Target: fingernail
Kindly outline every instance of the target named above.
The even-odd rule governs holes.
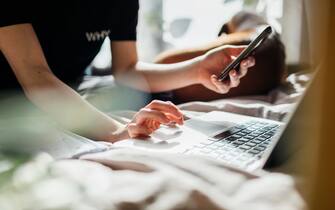
[[[232,76],[235,77],[237,76],[237,73],[234,69],[232,72]]]

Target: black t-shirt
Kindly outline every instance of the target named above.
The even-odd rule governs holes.
[[[104,39],[108,36],[112,41],[125,40],[136,40],[136,30],[139,5],[138,0],[98,0],[94,1],[82,0],[54,1],[10,1],[14,3],[7,3],[6,8],[3,4],[0,14],[0,27],[24,23],[31,23],[39,40],[48,63],[51,69],[56,76],[64,82],[70,85],[74,83],[82,76],[85,69],[92,61],[99,51]],[[16,89],[20,87],[10,67],[3,54],[0,51],[0,90],[11,89]]]

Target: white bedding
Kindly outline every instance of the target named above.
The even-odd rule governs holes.
[[[179,107],[183,110],[188,111],[193,111],[189,114],[200,114],[195,112],[206,113],[212,111],[223,111],[245,115],[269,119],[278,121],[282,121],[287,113],[291,111],[297,101],[302,94],[311,76],[307,74],[292,74],[287,78],[285,83],[281,86],[271,91],[268,95],[252,96],[218,100],[210,102],[192,102],[180,105]]]
[[[0,190],[0,210],[16,210],[23,209],[27,210],[48,209],[87,210],[134,210],[138,209],[149,210],[267,210],[299,210],[305,207],[304,202],[295,188],[294,180],[290,177],[282,174],[268,173],[261,175],[252,174],[230,168],[218,162],[195,156],[163,155],[156,153],[144,153],[134,150],[120,149],[98,154],[84,156],[81,160],[63,160],[54,162],[49,155],[42,154],[18,169],[11,180]]]

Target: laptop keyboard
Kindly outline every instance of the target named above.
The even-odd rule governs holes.
[[[209,156],[215,159],[223,160],[229,164],[244,167],[248,165],[261,158],[264,152],[272,142],[272,138],[275,134],[280,125],[276,124],[258,121],[251,121],[235,126],[228,130],[211,137],[206,141],[196,145],[189,149],[183,153],[187,154],[204,155]]]

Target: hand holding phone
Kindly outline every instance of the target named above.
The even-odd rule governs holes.
[[[238,69],[240,65],[241,61],[242,61],[254,53],[255,49],[256,49],[271,35],[273,31],[271,26],[266,26],[256,38],[249,44],[247,48],[243,50],[239,56],[224,69],[221,73],[218,78],[219,81],[224,81],[228,76],[230,71],[234,69]]]

